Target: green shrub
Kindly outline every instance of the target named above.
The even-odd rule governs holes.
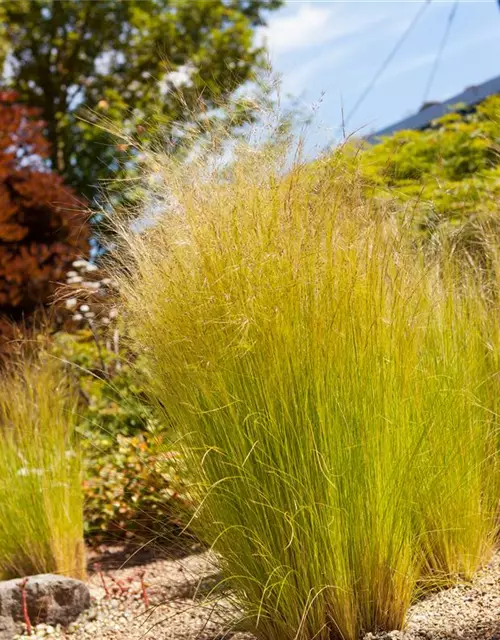
[[[359,157],[363,175],[370,187],[369,193],[373,195],[373,186],[376,194],[391,199],[393,207],[399,203],[412,210],[415,218],[422,230],[432,237],[452,233],[464,225],[476,224],[496,218],[500,179],[499,145],[500,137],[500,97],[494,96],[486,100],[470,113],[451,113],[436,121],[431,128],[421,131],[401,131],[389,137],[382,138],[381,142],[365,149]]]
[[[96,436],[103,438],[112,439],[118,436],[133,436],[159,428],[158,422],[141,386],[140,359],[121,345],[116,353],[101,335],[93,333],[90,329],[81,329],[72,333],[60,332],[54,335],[50,352],[68,364],[69,369],[77,384],[80,396],[79,411],[81,419],[80,426],[83,433],[88,434],[91,439]]]
[[[157,545],[172,546],[174,535],[180,531],[178,511],[184,511],[187,505],[182,477],[183,465],[178,453],[169,449],[164,433],[142,388],[143,373],[141,359],[124,347],[125,340],[119,340],[117,351],[107,341],[108,332],[106,327],[101,331],[81,329],[72,333],[60,332],[53,336],[51,350],[54,355],[65,361],[79,391],[78,425],[82,440],[85,537],[90,544],[126,540],[141,543],[155,540]]]
[[[151,389],[165,420],[182,438],[191,494],[199,506],[189,525],[219,553],[226,578],[242,608],[244,624],[264,640],[356,639],[361,631],[402,628],[408,606],[420,591],[469,575],[489,558],[497,532],[499,479],[497,402],[500,336],[497,305],[487,300],[473,274],[456,282],[452,266],[427,264],[414,248],[412,230],[366,197],[365,185],[342,160],[317,162],[313,170],[296,163],[283,179],[284,157],[273,157],[269,149],[237,149],[235,164],[221,176],[214,167],[178,166],[167,158],[154,158],[154,187],[164,202],[172,204],[148,231],[127,237],[130,250],[124,254],[129,277],[122,276],[122,296],[151,376]]]
[[[142,541],[153,540],[160,544],[172,544],[172,532],[181,525],[175,515],[186,502],[182,480],[179,474],[181,467],[178,453],[167,451],[163,443],[147,433],[132,437],[118,436],[114,439],[101,438],[85,445],[85,478],[84,485],[85,507],[85,530],[87,538],[91,543],[121,539],[132,539]]]
[[[0,405],[0,575],[2,579],[47,572],[60,573],[79,578],[85,576],[85,561],[83,543],[83,509],[79,447],[76,439],[77,399],[74,389],[68,382],[64,371],[55,360],[42,356],[38,359],[20,361],[1,373]]]

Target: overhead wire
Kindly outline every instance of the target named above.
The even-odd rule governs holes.
[[[459,0],[455,0],[453,4],[447,20],[445,28],[433,65],[424,91],[422,103],[424,105],[427,101],[437,72],[451,32],[451,28],[456,15],[459,3]]]
[[[426,0],[415,15],[408,26],[398,40],[395,45],[376,72],[348,114],[344,124],[346,126],[370,93],[403,44],[432,1],[433,0]]]

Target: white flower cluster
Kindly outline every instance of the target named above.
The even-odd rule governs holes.
[[[66,284],[74,288],[76,295],[65,298],[65,308],[73,313],[72,320],[78,324],[92,324],[97,321],[102,325],[108,325],[117,317],[118,313],[115,307],[109,308],[110,292],[114,285],[112,278],[104,277],[98,266],[86,260],[80,259],[72,263],[73,269],[67,273]]]

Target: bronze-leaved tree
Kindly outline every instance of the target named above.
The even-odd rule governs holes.
[[[37,307],[47,304],[75,258],[88,252],[88,233],[83,203],[47,165],[49,146],[43,134],[45,126],[37,110],[18,103],[14,93],[0,91],[0,334],[4,336],[8,334],[7,328],[10,321],[16,322],[29,319]]]

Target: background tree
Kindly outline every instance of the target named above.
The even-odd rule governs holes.
[[[367,194],[383,199],[399,214],[410,215],[415,228],[415,237],[421,239],[428,248],[443,255],[447,260],[452,255],[480,265],[487,272],[491,272],[495,258],[490,253],[492,249],[490,238],[500,236],[500,221],[498,215],[498,203],[500,195],[500,151],[498,142],[500,138],[500,96],[491,96],[472,110],[456,111],[435,121],[431,127],[421,131],[410,130],[397,132],[391,136],[382,138],[380,143],[366,148],[359,156],[360,166],[367,185]]]
[[[251,77],[254,70],[264,64],[263,48],[254,45],[253,28],[264,24],[266,13],[279,7],[283,0],[129,0],[120,3],[115,0],[4,0],[0,6],[0,23],[4,24],[4,46],[7,39],[6,76],[24,102],[39,109],[46,126],[46,134],[51,146],[50,157],[52,167],[79,193],[91,199],[96,195],[99,182],[115,175],[120,162],[120,147],[114,144],[110,135],[88,122],[90,112],[104,116],[126,133],[144,129],[154,133],[151,121],[158,115],[163,126],[175,135],[176,126],[202,113],[216,113],[215,108]]]
[[[29,317],[38,305],[46,304],[72,262],[76,257],[88,252],[88,235],[82,201],[77,199],[72,191],[65,186],[62,178],[47,168],[47,159],[50,147],[44,136],[45,123],[38,118],[38,111],[16,102],[16,96],[11,92],[0,92],[0,317],[2,321],[19,321]]]
[[[498,117],[500,106],[500,97],[492,96],[471,111],[451,113],[434,122],[433,126],[421,131],[400,131],[389,137],[382,138],[379,144],[367,148],[361,156],[363,172],[370,184],[379,188],[379,193],[385,193],[400,200],[418,205],[419,220],[424,228],[429,230],[443,224],[459,225],[471,219],[494,212],[496,216],[500,170],[500,157],[498,145],[500,134],[500,123]]]

